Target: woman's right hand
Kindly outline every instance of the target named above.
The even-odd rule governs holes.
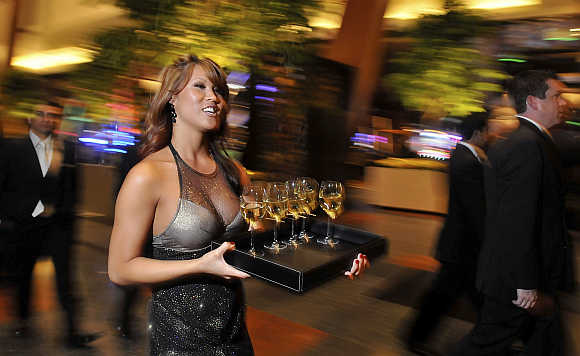
[[[235,249],[235,244],[232,242],[225,242],[220,245],[220,247],[207,253],[200,258],[197,262],[201,264],[204,271],[206,273],[222,277],[226,279],[237,278],[243,279],[251,276],[236,269],[224,261],[224,254]]]

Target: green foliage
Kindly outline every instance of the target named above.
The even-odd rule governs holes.
[[[133,22],[132,26],[107,30],[96,35],[88,47],[96,53],[93,62],[77,66],[76,70],[68,75],[77,95],[88,104],[88,112],[92,114],[94,119],[106,119],[109,114],[104,104],[111,100],[110,93],[118,85],[119,79],[150,79],[163,67],[182,55],[192,53],[202,57],[210,57],[228,70],[248,70],[258,67],[265,54],[273,53],[284,58],[287,65],[298,64],[308,56],[304,33],[309,30],[305,14],[318,6],[319,0],[175,0],[100,0],[114,3],[127,10]]]
[[[228,70],[238,70],[249,71],[251,67],[258,67],[265,54],[272,53],[283,56],[289,64],[297,62],[306,58],[303,31],[308,29],[307,19],[304,13],[318,5],[318,0],[296,0],[292,1],[256,0],[117,0],[117,5],[124,7],[130,11],[130,17],[137,21],[134,27],[109,30],[96,36],[95,40],[97,55],[94,61],[86,66],[75,76],[82,88],[94,88],[101,92],[109,92],[114,84],[117,76],[137,77],[150,76],[164,66],[174,61],[176,57],[189,53],[193,53],[201,57],[210,57]]]
[[[393,74],[383,78],[384,84],[393,89],[399,96],[404,106],[412,110],[423,111],[426,118],[438,118],[446,115],[458,117],[464,117],[473,112],[484,111],[483,105],[488,93],[502,91],[498,82],[506,78],[505,74],[494,68],[494,60],[477,48],[474,40],[492,34],[494,30],[494,25],[473,14],[466,12],[456,1],[446,1],[447,14],[441,15],[430,15],[422,17],[409,35],[414,41],[411,49],[400,54],[392,63],[394,69]]]

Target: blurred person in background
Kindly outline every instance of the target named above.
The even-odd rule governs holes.
[[[138,297],[139,289],[136,285],[122,286],[113,283],[114,288],[113,297],[113,306],[112,315],[115,330],[118,336],[128,339],[132,339],[134,335],[132,325],[133,313],[133,309]],[[127,153],[123,155],[117,170],[117,182],[113,189],[114,195],[114,200],[116,201],[120,188],[131,168],[137,164],[140,160],[138,152],[139,150],[138,146],[127,146]],[[150,256],[150,251],[147,251],[145,255]],[[151,246],[149,242],[147,246]]]
[[[163,69],[160,89],[153,99],[145,121],[146,130],[142,151],[144,158],[128,174],[118,196],[109,252],[109,276],[114,283],[121,285],[149,284],[153,286],[150,321],[151,355],[181,354],[210,355],[214,354],[253,355],[253,349],[245,323],[245,303],[241,280],[250,276],[225,263],[223,254],[236,247],[232,242],[225,242],[217,249],[211,251],[211,241],[245,229],[243,217],[240,213],[239,198],[243,185],[250,183],[245,170],[239,163],[228,158],[219,141],[225,133],[229,96],[225,73],[214,61],[188,55]],[[360,274],[366,265],[366,258],[354,260],[351,273]],[[153,258],[145,257],[144,249],[152,232]]]
[[[488,161],[484,151],[487,145],[488,137],[487,130],[488,112],[473,113],[463,121],[460,130],[464,140],[459,142],[452,153],[449,163],[449,205],[447,217],[439,237],[435,256],[441,265],[433,284],[423,297],[418,313],[412,322],[407,341],[407,346],[410,351],[425,355],[434,354],[426,345],[426,341],[439,323],[442,317],[457,301],[462,295],[467,294],[477,309],[479,309],[481,299],[475,287],[475,280],[477,265],[477,259],[484,234],[485,202],[483,180],[483,166]]]
[[[562,181],[560,158],[549,129],[559,123],[559,112],[566,103],[560,96],[565,86],[549,71],[526,71],[514,76],[509,93],[513,97],[520,126],[505,139],[491,146],[488,154],[491,168],[484,170],[487,211],[485,236],[479,258],[477,278],[477,286],[483,295],[483,302],[478,321],[472,331],[459,344],[452,355],[507,355],[513,342],[519,338],[525,343],[527,355],[564,355],[564,344],[561,318],[556,296],[557,289],[570,289],[574,282],[571,267],[571,254],[568,235],[564,220],[564,185]]]
[[[26,137],[4,142],[0,155],[0,214],[1,224],[11,229],[16,267],[16,294],[18,306],[18,325],[15,330],[16,336],[26,336],[30,334],[30,299],[33,270],[37,260],[43,256],[50,256],[55,269],[55,277],[59,301],[66,314],[66,344],[71,347],[82,347],[98,338],[99,334],[81,334],[78,329],[76,297],[72,277],[72,248],[75,217],[74,210],[76,199],[76,173],[74,147],[72,143],[64,140],[54,134],[54,130],[59,127],[63,112],[62,106],[50,98],[41,105],[36,106],[28,119],[29,131]]]

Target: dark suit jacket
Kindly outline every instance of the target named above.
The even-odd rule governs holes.
[[[568,167],[580,164],[580,130],[563,124],[562,124],[550,129],[550,133],[551,133],[557,148],[560,153],[564,167]]]
[[[449,262],[475,266],[484,230],[485,205],[483,181],[483,169],[482,165],[469,149],[462,145],[458,145],[452,154],[449,165],[449,195],[448,214],[439,238],[436,257],[440,262]]]
[[[15,222],[18,228],[24,228],[33,222],[32,213],[40,199],[46,208],[50,206],[54,207],[52,218],[61,220],[62,223],[69,222],[74,216],[74,208],[76,200],[76,174],[74,148],[72,143],[55,138],[52,162],[46,177],[43,177],[39,161],[29,136],[22,139],[6,140],[0,151],[0,218],[5,222]]]
[[[516,297],[516,289],[537,289],[543,292],[552,293],[557,289],[570,286],[573,282],[569,241],[564,219],[564,184],[562,180],[559,154],[552,140],[532,124],[524,120],[520,120],[520,127],[505,140],[494,145],[487,154],[492,168],[484,170],[487,209],[486,232],[479,259],[477,285],[484,294],[508,302]]]

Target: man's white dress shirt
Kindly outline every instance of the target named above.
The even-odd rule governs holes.
[[[49,168],[52,160],[53,154],[53,143],[52,134],[43,140],[30,130],[29,135],[35,149],[41,168],[43,177],[46,177]],[[32,214],[33,217],[36,217],[44,212],[45,208],[41,200],[39,200]]]

